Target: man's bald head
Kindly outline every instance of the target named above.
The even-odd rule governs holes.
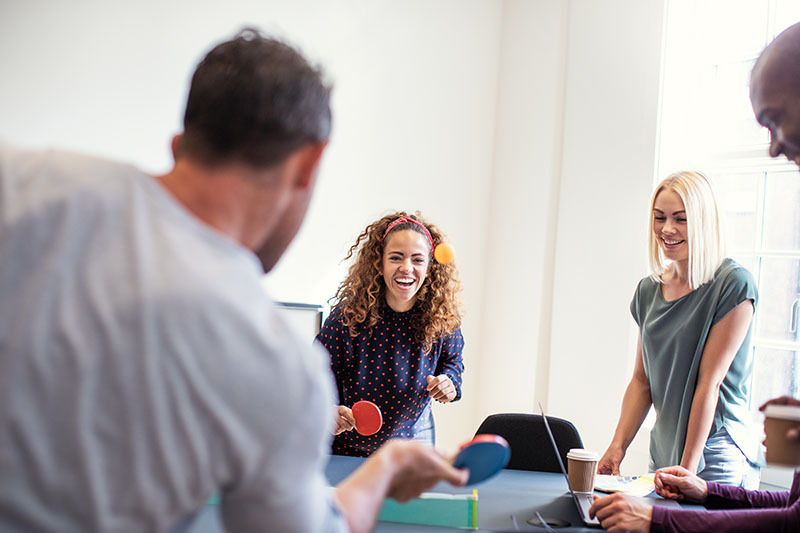
[[[771,137],[769,153],[773,158],[782,154],[800,166],[800,22],[785,30],[770,43],[761,54],[756,62],[751,74],[750,93],[751,102],[758,122],[770,130]]]
[[[762,78],[789,83],[796,87],[800,87],[800,23],[796,23],[780,34],[763,50],[755,64],[751,74],[751,79]]]

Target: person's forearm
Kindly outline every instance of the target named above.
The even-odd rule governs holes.
[[[699,462],[712,425],[719,396],[719,385],[711,383],[698,383],[696,388],[688,421],[685,444],[680,465],[696,474]]]
[[[703,505],[709,509],[767,508],[771,508],[786,507],[789,501],[789,492],[774,491],[764,491],[748,490],[741,487],[708,482],[709,491],[708,496]]]
[[[650,392],[649,384],[634,377],[629,384],[624,395],[619,421],[617,425],[611,445],[620,449],[624,452],[628,447],[637,433],[649,410],[652,403]]]
[[[392,477],[393,467],[391,459],[383,449],[374,454],[357,470],[340,483],[336,488],[336,495],[348,524],[351,533],[359,533],[372,531],[389,488]]]
[[[657,506],[653,507],[651,527],[651,533],[689,533],[693,532],[738,533],[797,532],[800,525],[800,501],[789,507],[751,510],[716,510],[712,511],[689,509],[677,509]]]

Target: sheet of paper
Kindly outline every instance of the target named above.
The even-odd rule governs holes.
[[[617,492],[643,497],[649,495],[654,489],[654,473],[649,473],[636,476],[618,476],[612,475],[596,474],[594,488],[599,491],[612,493]]]

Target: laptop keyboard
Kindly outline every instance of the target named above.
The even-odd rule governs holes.
[[[584,523],[588,525],[599,525],[599,520],[596,518],[592,519],[589,517],[588,510],[594,502],[593,493],[574,493]]]

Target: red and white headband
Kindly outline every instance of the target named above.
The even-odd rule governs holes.
[[[414,224],[420,227],[423,231],[428,240],[432,250],[434,248],[433,241],[432,237],[429,231],[425,226],[425,225],[414,219],[409,217],[401,216],[389,223],[384,233],[382,240],[384,240],[390,231],[399,224],[408,223]]]

